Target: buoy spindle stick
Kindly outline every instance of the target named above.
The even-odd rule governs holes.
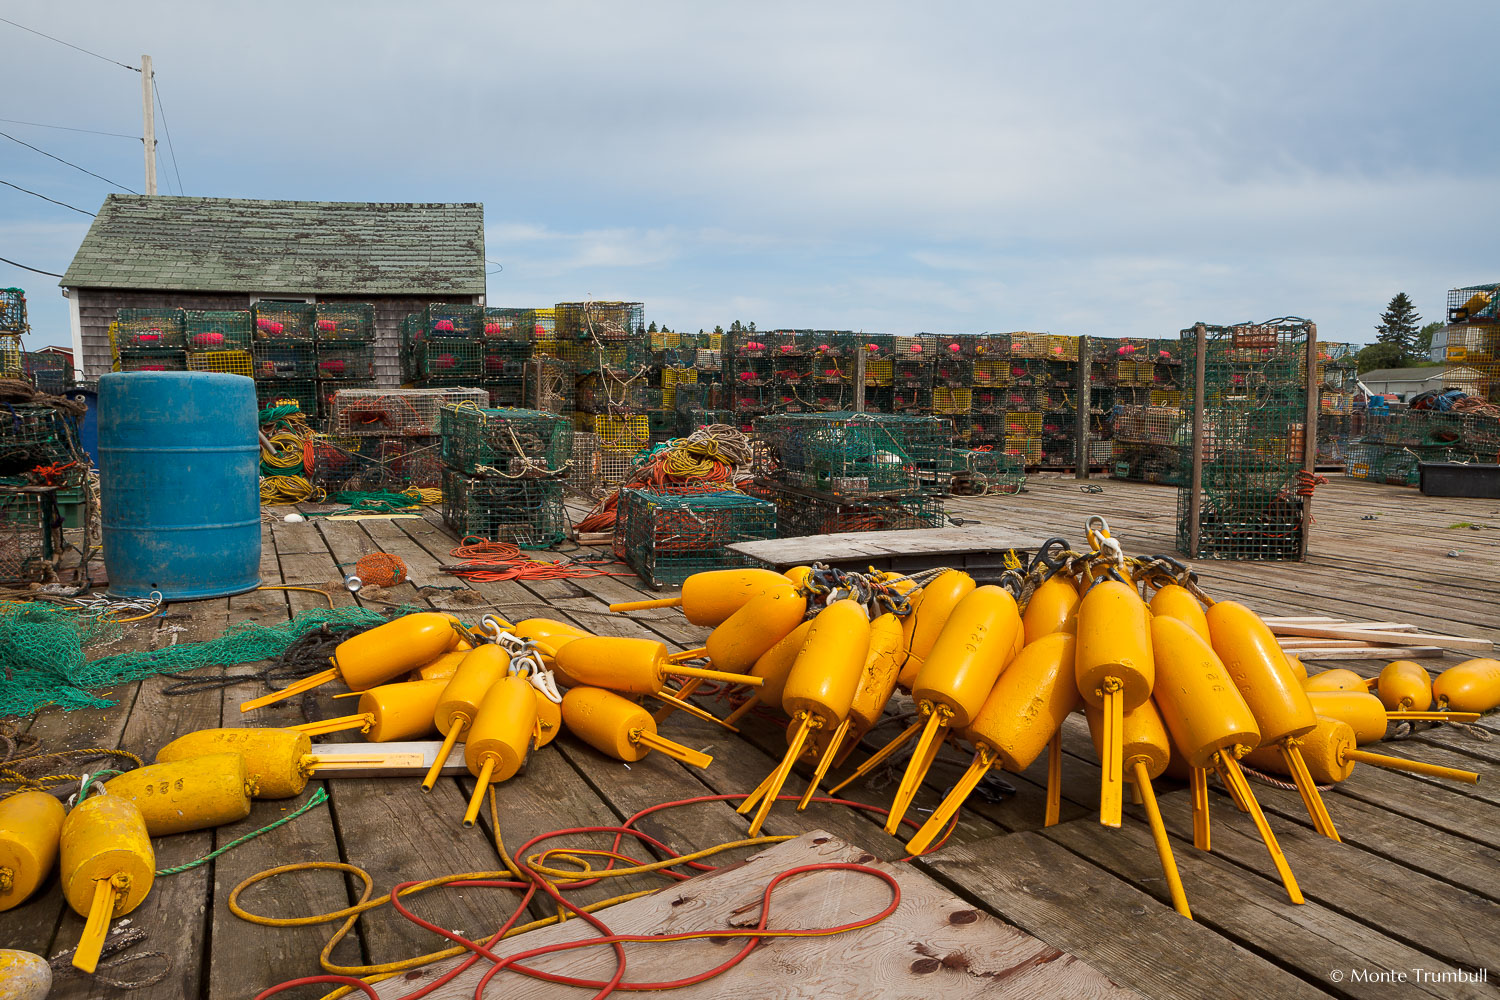
[[[432,765],[424,777],[420,787],[425,792],[430,792],[439,776],[442,769],[458,740],[471,722],[465,713],[455,713],[449,725],[449,729],[436,755]]]
[[[797,811],[803,811],[811,801],[818,787],[827,774],[838,751],[839,746],[850,727],[850,720],[846,717],[832,733],[823,753],[817,763],[812,777],[797,807]]]
[[[1342,842],[1297,744],[1290,739],[1280,743],[1280,751],[1300,795],[1318,833],[1335,841]]]
[[[1151,832],[1168,886],[1174,909],[1184,917],[1191,920],[1192,916],[1155,795],[1146,763],[1139,759],[1133,762],[1134,783],[1141,795]]]
[[[663,672],[671,675],[721,681],[758,688],[764,684],[764,678],[746,674],[740,674],[703,668],[690,667],[678,665],[674,662],[671,666],[663,668]]]
[[[1123,740],[1124,718],[1124,685],[1117,677],[1107,677],[1100,690],[1103,713],[1101,798],[1100,803],[1100,824],[1116,828],[1121,825],[1123,808]]]
[[[695,692],[704,681],[700,678],[689,678],[672,694],[679,699],[685,699]],[[675,705],[668,704],[657,710],[652,717],[654,722],[659,724],[665,721],[676,709]]]
[[[926,773],[942,744],[952,712],[946,705],[939,705],[930,710],[911,760],[899,786],[884,828],[887,834],[894,835],[900,827],[900,823],[916,794]]]
[[[877,751],[857,768],[853,774],[830,790],[829,795],[835,795],[846,786],[868,773],[895,753],[921,731],[924,725],[923,720],[917,720],[901,733]]]
[[[680,607],[683,602],[681,597],[629,602],[614,603],[608,606],[610,611],[618,613],[661,608],[669,608]]]
[[[993,751],[985,746],[981,746],[969,768],[924,824],[906,845],[907,851],[914,856],[925,853],[991,768],[994,760]]]
[[[666,661],[674,664],[690,660],[701,659],[707,659],[709,654],[707,647],[698,647],[671,654],[666,659]]]
[[[722,722],[731,728],[746,714],[760,702],[760,697],[758,693],[753,693],[727,716]]]
[[[650,731],[642,729],[634,731],[630,734],[631,741],[641,744],[684,763],[701,768],[707,768],[714,759],[706,754],[693,750]]]
[[[1210,822],[1207,769],[1193,767],[1190,771],[1190,788],[1194,834],[1194,847],[1205,852],[1211,849]]]
[[[1044,826],[1049,827],[1057,824],[1060,820],[1061,790],[1061,729],[1055,731],[1048,745],[1046,800],[1044,818]]]
[[[118,874],[108,879],[101,879],[96,882],[84,930],[76,947],[71,964],[82,971],[91,974],[95,972],[121,889],[129,886],[128,878]]]
[[[289,727],[285,727],[312,736],[321,735],[351,729],[369,730],[373,724],[374,716],[370,713],[360,713]]]
[[[330,681],[337,680],[340,675],[337,667],[332,667],[301,679],[286,687],[262,696],[241,703],[240,709],[242,713],[266,706],[312,689]]]
[[[774,773],[772,781],[758,805],[755,816],[748,831],[752,837],[758,836],[765,818],[778,796],[813,727],[812,718],[805,713],[799,713],[797,726],[786,754]]]
[[[476,780],[476,785],[465,812],[462,822],[463,828],[473,828],[481,807],[484,795],[489,786],[495,763],[495,756],[487,755]]]
[[[734,732],[740,731],[728,720],[720,718],[695,705],[663,692],[659,692],[650,696],[667,703],[700,719],[723,726]]]
[[[1449,711],[1395,711],[1386,713],[1388,720],[1434,721],[1471,723],[1475,722],[1481,717],[1480,713]]]
[[[1355,749],[1345,749],[1344,754],[1346,759],[1391,769],[1400,770],[1423,775],[1469,783],[1478,783],[1479,773]]]
[[[1231,782],[1239,787],[1239,793],[1246,803],[1251,816],[1271,857],[1291,901],[1295,904],[1303,904],[1305,900],[1282,850],[1240,768],[1238,763],[1229,750],[1221,750],[1216,755],[1221,764],[1221,773]]]

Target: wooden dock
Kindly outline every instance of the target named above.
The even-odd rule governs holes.
[[[1249,821],[1216,793],[1213,853],[1193,849],[1187,791],[1164,778],[1157,789],[1194,916],[1192,923],[1173,913],[1147,828],[1131,806],[1122,830],[1097,823],[1098,768],[1081,718],[1065,728],[1062,823],[1042,827],[1044,767],[1005,777],[1015,791],[997,804],[972,800],[945,849],[903,868],[915,899],[956,900],[997,929],[1009,924],[1048,948],[1025,976],[1011,976],[985,943],[928,944],[922,933],[874,935],[864,943],[774,941],[761,946],[754,967],[729,972],[704,997],[1144,995],[1151,998],[1495,997],[1500,975],[1500,744],[1448,726],[1381,747],[1388,753],[1480,771],[1477,787],[1364,767],[1325,797],[1344,843],[1316,836],[1295,792],[1253,784],[1308,899],[1302,907],[1289,904]],[[202,866],[159,879],[148,901],[127,919],[173,962],[166,980],[126,995],[70,973],[59,977],[53,999],[129,995],[140,998],[246,997],[292,976],[319,974],[318,954],[335,925],[268,929],[238,920],[225,905],[231,888],[257,871],[295,861],[344,861],[369,871],[380,894],[399,881],[500,868],[487,815],[470,831],[457,824],[472,782],[464,775],[422,795],[415,779],[340,779],[325,783],[332,801]],[[1204,588],[1272,615],[1331,615],[1341,619],[1408,622],[1439,633],[1500,640],[1500,502],[1427,499],[1416,492],[1337,478],[1318,490],[1311,556],[1306,564],[1199,563]],[[627,618],[606,612],[608,602],[658,596],[633,577],[467,584],[438,570],[456,541],[431,514],[420,519],[267,523],[263,580],[325,588],[339,605],[354,602],[340,580],[360,555],[385,550],[407,561],[410,581],[357,599],[451,610],[468,620],[492,609],[508,617],[553,616],[600,633],[657,637],[674,648],[695,646],[705,633],[671,610]],[[676,713],[662,731],[716,758],[703,772],[655,755],[627,767],[564,736],[498,791],[500,833],[512,847],[552,828],[611,824],[664,800],[747,792],[768,772],[785,747],[781,728],[752,716],[739,736]],[[120,746],[146,757],[183,732],[225,724],[286,725],[340,714],[347,703],[316,695],[242,716],[236,707],[256,685],[168,698],[159,677],[117,690],[114,708],[66,713],[47,709],[22,725],[47,748]],[[1085,517],[1103,513],[1128,553],[1171,552],[1176,494],[1171,488],[1095,479],[1102,494],[1084,493],[1073,479],[1038,478],[1017,496],[954,498],[949,512],[1025,536],[1082,538]],[[276,622],[326,602],[315,592],[264,591],[230,599],[172,606],[169,617],[137,626],[113,651],[212,638],[234,621]],[[894,862],[905,853],[870,814],[818,804],[799,814],[787,803],[770,812],[767,834],[827,833],[853,855]],[[83,922],[64,905],[54,880],[35,900],[0,916],[0,945],[51,955],[75,944]],[[258,913],[290,916],[331,910],[358,900],[358,886],[329,871],[291,876],[246,893],[243,903]],[[362,920],[332,953],[344,965],[383,962],[437,949],[447,942],[383,910]],[[683,853],[745,836],[746,822],[720,801],[646,818],[641,827]],[[473,935],[489,934],[510,909],[512,894],[491,889],[428,893],[415,906],[425,919]],[[159,868],[191,861],[292,811],[301,801],[263,802],[239,825],[158,840]],[[638,970],[685,974],[709,964],[713,946],[657,945],[642,952]],[[947,750],[915,805],[930,809],[967,759]],[[586,996],[505,976],[490,995]],[[579,894],[583,901],[666,884],[635,877]],[[1489,983],[1417,980],[1415,970],[1437,975],[1489,968]],[[885,805],[893,787],[850,786],[852,798]],[[1397,985],[1364,978],[1391,969],[1409,977]],[[1336,663],[1371,675],[1379,662]],[[723,865],[761,852],[744,850],[717,860]]]

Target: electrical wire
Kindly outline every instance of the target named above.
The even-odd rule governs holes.
[[[0,136],[27,147],[41,154],[121,189],[133,194],[139,194],[132,189],[120,184],[69,161],[39,148],[0,130]]]
[[[39,31],[0,16],[0,22],[9,24],[19,29],[47,39],[75,50],[120,67],[139,73],[139,68],[116,60]]]
[[[95,214],[22,187],[11,182],[0,179],[0,183],[19,191],[56,205],[70,209],[74,211],[95,218]]]
[[[113,137],[117,137],[141,141],[140,136],[89,129],[54,125],[11,119],[0,118],[0,122],[36,127]]]
[[[162,101],[156,81],[156,75],[153,70],[152,77],[152,87],[156,102],[161,111],[163,127],[168,142],[169,152],[171,158],[179,195],[185,194],[184,192],[176,159],[169,126]]]
[[[3,257],[0,257],[0,262],[2,262],[31,272],[48,276],[61,278],[65,275],[34,268]]]

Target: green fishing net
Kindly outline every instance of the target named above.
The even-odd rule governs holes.
[[[378,612],[357,606],[301,612],[289,621],[273,625],[244,621],[232,623],[220,638],[196,643],[183,643],[152,651],[133,651],[87,660],[87,654],[121,635],[122,625],[82,615],[71,609],[39,603],[0,604],[0,717],[28,715],[49,704],[68,710],[105,707],[115,703],[89,690],[135,681],[158,674],[176,674],[211,665],[231,666],[265,660],[280,654],[300,636],[326,625],[378,625],[388,620]]]

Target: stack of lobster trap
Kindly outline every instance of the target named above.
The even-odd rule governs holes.
[[[488,408],[467,404],[443,405],[441,418],[443,515],[446,523],[462,538],[473,537],[531,548],[550,548],[562,542],[570,527],[562,498],[572,446],[572,427],[566,415],[518,408]]]
[[[343,490],[356,491],[435,489],[442,486],[444,467],[440,436],[442,407],[451,403],[477,407],[488,404],[486,391],[476,388],[368,389],[340,389],[332,395],[326,433],[312,438],[309,479],[331,495]]]
[[[937,527],[944,521],[944,498],[950,491],[955,463],[946,425],[934,416],[842,412],[826,413],[785,413],[763,417],[755,423],[763,448],[762,466],[757,471],[757,488],[777,506],[782,537],[843,532]]]

